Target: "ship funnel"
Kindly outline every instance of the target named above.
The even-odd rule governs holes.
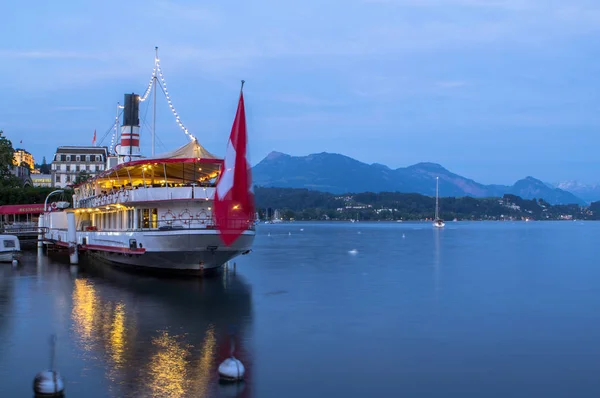
[[[139,107],[140,98],[139,95],[133,93],[131,94],[125,94],[124,98],[123,121],[121,128],[121,137],[120,144],[116,146],[116,152],[119,159],[119,163],[127,162],[141,157],[140,142]]]

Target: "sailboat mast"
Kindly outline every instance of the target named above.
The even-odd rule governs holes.
[[[436,221],[439,217],[439,200],[438,196],[439,194],[439,177],[436,177],[436,200],[435,217]]]
[[[156,117],[156,95],[157,75],[158,51],[158,47],[155,47],[155,65],[154,70],[153,87],[152,92],[153,90],[153,113],[152,136],[152,141],[151,146],[152,144],[151,152],[153,158],[155,155],[155,139]]]

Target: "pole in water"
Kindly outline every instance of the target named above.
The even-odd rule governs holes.
[[[35,377],[33,387],[36,397],[64,397],[64,382],[61,376],[55,369],[55,356],[56,336],[52,334],[50,341],[51,348],[50,363],[50,369],[39,372]]]

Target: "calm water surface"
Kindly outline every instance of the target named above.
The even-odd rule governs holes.
[[[57,366],[67,382],[66,397],[335,397],[394,396],[417,397],[599,397],[600,389],[600,223],[582,222],[448,223],[444,230],[434,230],[429,223],[297,223],[259,226],[253,254],[237,259],[237,270],[228,269],[215,277],[200,280],[158,279],[86,263],[74,269],[62,257],[38,257],[35,250],[28,253],[20,267],[0,264],[0,377],[4,397],[32,397],[32,377],[49,364],[49,334],[58,335]],[[216,369],[229,352],[233,334],[236,355],[248,366],[246,384],[227,387],[217,384]]]

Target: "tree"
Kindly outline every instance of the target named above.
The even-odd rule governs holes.
[[[40,173],[45,174],[50,174],[51,172],[51,168],[49,164],[48,165],[45,157],[44,155],[40,169]]]
[[[86,172],[88,171],[82,170],[77,176],[74,182],[75,185],[83,183],[91,177],[91,175]]]
[[[5,187],[11,187],[18,186],[19,182],[17,178],[12,173],[14,153],[14,149],[10,140],[4,136],[3,130],[0,130],[0,186]]]

